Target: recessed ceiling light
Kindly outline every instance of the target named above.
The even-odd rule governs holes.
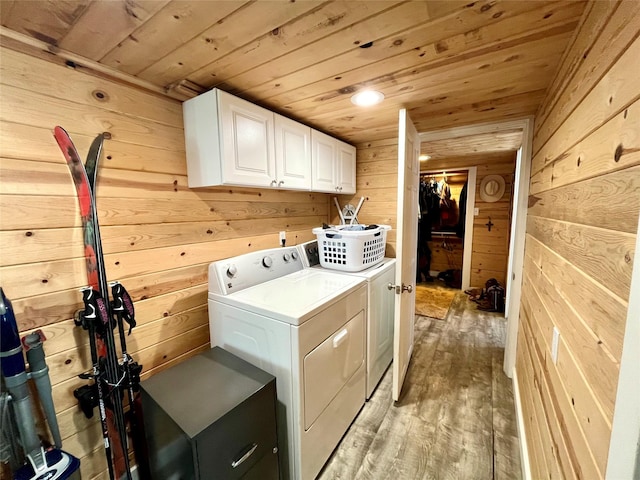
[[[431,157],[430,155],[422,154],[423,155],[419,155],[419,160],[422,161],[426,161],[430,159]]]
[[[351,102],[356,105],[366,107],[375,105],[381,102],[385,97],[381,92],[373,90],[363,90],[351,96]]]

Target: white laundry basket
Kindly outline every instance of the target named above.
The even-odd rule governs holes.
[[[318,251],[321,267],[350,272],[355,272],[363,270],[377,264],[384,258],[387,232],[392,227],[385,225],[369,226],[370,230],[364,229],[366,225],[338,225],[326,229],[321,227],[312,229],[318,240]]]

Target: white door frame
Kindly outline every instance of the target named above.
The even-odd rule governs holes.
[[[477,172],[477,167],[463,167],[452,169],[456,172],[463,171],[468,171],[467,184],[466,215],[465,222],[465,227],[463,247],[463,261],[462,270],[461,289],[464,290],[470,287],[472,249],[473,229],[473,221],[474,217],[473,213],[475,206],[475,196]],[[439,173],[443,170],[421,170],[421,174]]]
[[[469,136],[479,134],[521,129],[523,133],[522,145],[516,160],[510,243],[509,248],[505,317],[507,321],[507,331],[503,369],[506,375],[511,379],[515,366],[518,329],[519,325],[519,309],[521,297],[522,269],[524,258],[524,250],[531,164],[534,120],[533,116],[509,121],[488,123],[472,125],[421,133],[420,137],[423,142]]]
[[[640,217],[639,219],[634,260],[625,331],[613,421],[606,474],[605,479],[610,480],[625,478],[638,478],[640,474],[640,401],[640,376],[638,376],[638,365],[640,365]]]

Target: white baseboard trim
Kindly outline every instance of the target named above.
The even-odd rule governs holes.
[[[525,431],[524,419],[521,402],[517,374],[514,367],[512,380],[513,380],[514,401],[515,405],[518,435],[519,440],[522,474],[523,480],[531,480],[532,478],[529,460],[527,441]]]

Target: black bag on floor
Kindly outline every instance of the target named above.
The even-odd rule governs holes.
[[[505,290],[503,286],[499,284],[492,286],[487,289],[487,295],[489,302],[491,306],[491,310],[497,312],[505,312],[505,305],[504,300],[505,294]]]
[[[494,278],[492,278],[487,281],[479,299],[475,300],[478,304],[478,309],[486,311],[500,312],[504,312],[505,308],[505,288]]]

